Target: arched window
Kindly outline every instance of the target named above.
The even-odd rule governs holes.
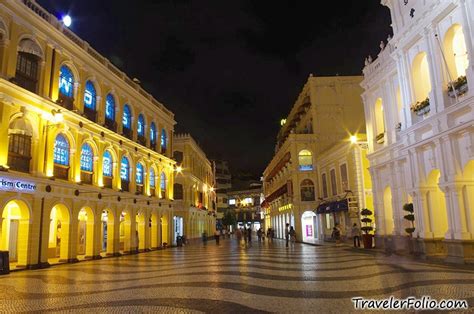
[[[16,119],[12,121],[9,127],[8,134],[9,138],[8,153],[8,165],[12,170],[25,172],[29,172],[31,156],[31,145],[33,133],[33,130],[30,123],[23,117]]]
[[[378,98],[375,104],[375,125],[376,131],[375,129],[377,143],[382,144],[384,141],[385,126],[384,125],[384,116],[382,99]]]
[[[123,157],[121,161],[121,165],[120,176],[122,180],[129,181],[130,173],[130,168],[129,161],[127,157]]]
[[[29,39],[24,39],[19,42],[15,79],[17,84],[22,87],[36,94],[37,90],[39,72],[39,62],[42,57],[42,53],[40,47],[33,40]]]
[[[124,156],[121,161],[120,169],[121,187],[123,191],[129,191],[130,173],[130,166],[128,158]]]
[[[112,187],[113,167],[113,158],[109,150],[104,151],[102,167],[103,165],[103,182],[104,186],[110,188]]]
[[[84,107],[95,111],[96,109],[96,90],[93,83],[91,81],[87,81],[85,85],[84,100]]]
[[[82,171],[87,171],[92,172],[93,170],[93,151],[90,145],[86,143],[82,146],[81,154],[80,165]]]
[[[421,52],[414,58],[412,66],[413,81],[415,96],[417,102],[421,102],[428,98],[431,87],[430,75],[428,61],[427,56],[425,52]]]
[[[129,105],[125,105],[123,111],[122,124],[123,122],[123,128],[131,129],[131,118],[132,120],[131,111]]]
[[[113,95],[109,93],[106,98],[105,115],[106,120],[109,120],[115,122],[115,99]]]
[[[65,136],[61,134],[58,134],[55,140],[54,145],[54,163],[59,165],[68,166],[69,166],[69,143]]]
[[[53,156],[54,166],[54,176],[58,178],[65,179],[67,180],[69,175],[69,143],[65,136],[61,134],[58,134],[55,140],[54,145]]]
[[[162,153],[166,153],[167,145],[167,134],[165,129],[163,127],[161,134],[161,149]]]
[[[144,179],[144,168],[142,164],[140,163],[138,163],[136,167],[136,183],[140,185],[143,185]]]
[[[137,127],[137,134],[144,137],[145,135],[145,122],[144,118],[142,114],[139,114],[138,118]]]
[[[308,179],[304,179],[306,180],[303,180],[300,186],[301,196],[301,201],[314,201],[315,199],[315,190],[314,185],[312,181]]]
[[[160,182],[161,198],[166,198],[166,187],[167,183],[166,180],[166,176],[164,172],[162,172],[161,175]]]
[[[313,170],[313,166],[312,153],[308,150],[303,150],[301,151],[300,151],[298,156],[299,166],[299,170],[302,171],[308,171]]]
[[[156,126],[154,122],[152,122],[150,128],[150,145],[152,149],[156,149],[156,135],[157,137],[156,130]]]
[[[64,65],[60,67],[59,80],[59,93],[58,102],[64,107],[68,109],[72,109],[74,93],[74,76],[71,70],[68,66]]]
[[[155,173],[153,168],[151,166],[150,170],[149,179],[150,188],[155,189]]]
[[[444,40],[444,48],[451,79],[455,80],[462,76],[466,76],[466,70],[469,64],[466,45],[463,31],[462,26],[458,24],[454,24],[446,33]]]

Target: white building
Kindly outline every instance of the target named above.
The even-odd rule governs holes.
[[[376,244],[391,250],[405,250],[409,248],[422,256],[446,258],[450,261],[461,262],[474,259],[474,79],[473,62],[468,60],[473,54],[474,0],[455,1],[383,0],[382,4],[390,9],[394,35],[385,46],[381,43],[381,51],[374,62],[369,56],[363,71],[365,78],[362,84],[369,146],[370,171],[372,175],[376,226]],[[410,224],[403,218],[406,213],[401,209],[405,203],[413,203],[415,212],[415,225],[414,240],[408,240],[405,230]],[[457,95],[447,89],[453,85]]]

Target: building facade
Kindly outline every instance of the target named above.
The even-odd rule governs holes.
[[[262,188],[261,184],[254,184],[243,190],[234,190],[228,191],[228,197],[229,209],[235,214],[236,220],[236,228],[250,228],[254,231],[256,231],[260,228],[264,228],[263,219],[263,212],[261,211],[262,193]]]
[[[362,90],[359,85],[363,78],[358,76],[314,77],[311,74],[308,80],[290,112],[287,118],[282,120],[282,126],[278,134],[274,157],[266,168],[263,175],[265,200],[263,206],[265,210],[265,219],[276,232],[277,237],[284,238],[284,226],[288,223],[295,228],[298,240],[310,242],[318,240],[325,232],[315,227],[319,225],[315,212],[321,202],[323,187],[320,171],[325,171],[325,165],[319,166],[316,161],[340,142],[349,140],[350,136],[359,133],[363,134],[365,129],[363,107],[360,97]],[[329,177],[330,170],[324,175]]]
[[[222,219],[224,212],[229,208],[227,192],[229,190],[232,188],[232,184],[231,180],[232,178],[229,167],[228,162],[224,160],[214,160],[213,163],[216,181],[215,187],[217,195],[217,216],[219,220]]]
[[[174,240],[179,235],[185,235],[187,239],[193,239],[200,238],[205,231],[210,236],[215,231],[216,225],[216,194],[214,188],[215,182],[213,168],[211,163],[207,158],[203,151],[192,137],[188,134],[175,134],[173,144],[173,154],[179,170],[176,174],[174,186],[174,200],[175,215],[173,219],[175,220]]]
[[[8,250],[12,267],[44,267],[49,263],[72,262],[83,259],[148,250],[169,242],[172,234],[174,162],[171,158],[174,115],[155,99],[34,1],[0,1],[0,136],[2,144],[0,148],[0,250]]]
[[[381,50],[375,61],[369,57],[364,68],[363,95],[365,110],[375,209],[377,245],[396,251],[412,251],[423,256],[441,258],[461,262],[474,259],[474,74],[472,61],[474,36],[474,1],[394,1],[386,0],[381,3],[390,9],[394,36],[386,44],[380,43]],[[412,240],[404,230],[411,225],[404,218],[403,204],[414,204],[415,229]]]
[[[350,237],[352,225],[356,223],[360,228],[360,209],[367,208],[373,212],[373,202],[368,161],[367,157],[368,147],[365,134],[359,133],[350,138],[343,140],[326,151],[315,157],[315,164],[318,175],[318,187],[317,194],[320,202],[315,213],[306,212],[302,217],[303,229],[303,241],[307,242],[331,239],[333,226],[339,224],[342,237]],[[305,190],[302,186],[301,197],[312,197],[312,190],[310,184]],[[313,231],[318,230],[318,235]]]

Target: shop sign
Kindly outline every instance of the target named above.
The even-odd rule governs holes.
[[[1,190],[5,190],[23,192],[35,192],[37,187],[36,184],[33,183],[20,180],[12,179],[8,178],[0,177],[0,188]]]
[[[278,209],[279,212],[281,212],[292,208],[292,204],[285,204],[287,205],[280,206]]]
[[[308,237],[312,237],[313,235],[313,226],[311,225],[306,225],[306,236]]]

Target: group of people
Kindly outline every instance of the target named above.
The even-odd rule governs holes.
[[[357,224],[358,223],[354,223],[351,229],[351,236],[353,240],[354,247],[360,247],[360,229]],[[333,228],[332,234],[332,238],[336,241],[336,246],[340,245],[341,239],[341,231],[340,226],[337,222]]]

